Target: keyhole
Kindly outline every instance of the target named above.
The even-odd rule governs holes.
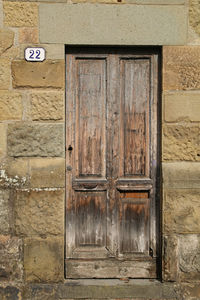
[[[74,148],[70,145],[69,144],[68,151],[72,151],[73,149]]]

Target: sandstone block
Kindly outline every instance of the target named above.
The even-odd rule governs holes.
[[[199,71],[200,65],[200,46],[167,46],[163,48],[163,90],[179,90],[200,89],[200,75]]]
[[[2,29],[3,25],[3,0],[0,0],[0,26]]]
[[[163,163],[162,165],[163,175],[163,179],[164,187],[170,189],[179,188],[179,189],[183,188],[192,189],[198,189],[200,186],[200,163],[190,162],[176,162],[174,163]]]
[[[182,125],[168,125],[163,127],[163,161],[171,161],[175,160],[184,161],[200,161],[200,125],[191,125],[186,124]]]
[[[1,54],[1,56],[2,58],[11,59],[11,60],[19,58],[20,48],[20,47],[15,45],[13,46],[5,51],[5,52]]]
[[[195,189],[199,189],[200,185],[200,163],[194,162],[175,162],[173,163],[162,163],[164,189],[165,188],[172,189],[177,188],[182,189],[180,188]]]
[[[22,98],[20,94],[15,92],[1,91],[0,92],[0,121],[5,120],[21,120],[22,118],[22,109],[23,111],[22,102]]]
[[[166,191],[164,199],[164,222],[163,226],[165,234],[166,233],[200,233],[200,217],[199,219],[200,211],[200,190],[191,190],[183,189],[181,190],[170,190]]]
[[[19,43],[23,44],[30,43],[37,43],[39,42],[38,33],[38,28],[34,28],[26,27],[24,28],[20,28],[19,31]]]
[[[0,29],[0,55],[1,55],[8,49],[13,45],[14,37],[14,32],[8,29]]]
[[[47,284],[39,283],[34,283],[36,284],[32,284],[26,285],[26,287],[24,290],[24,295],[23,293],[24,299],[39,300],[60,300],[57,290],[58,285],[56,284],[50,284],[52,283]],[[73,299],[69,299],[67,300],[71,300]],[[60,287],[60,284],[59,285]]]
[[[199,122],[200,120],[200,93],[194,92],[173,92],[171,93],[166,93],[164,96],[164,118],[166,122],[173,122],[186,121]]]
[[[200,13],[200,2],[196,0],[190,0],[189,3],[189,23],[198,35],[200,35],[200,21],[199,17]]]
[[[9,200],[9,191],[5,190],[0,190],[0,234],[7,234],[9,232],[10,226],[10,217]]]
[[[64,270],[63,266],[64,262],[64,251],[63,238],[57,238],[53,238],[39,239],[26,238],[24,246],[24,260],[25,276],[25,280],[29,282],[58,282],[64,280]]]
[[[20,300],[22,299],[22,295],[20,289],[17,287],[13,286],[9,286],[3,287],[4,286],[0,287],[0,296],[2,300],[12,299],[16,300]]]
[[[8,124],[8,136],[7,140],[8,146],[8,155],[16,157],[25,156],[29,157],[30,156],[35,156],[48,157],[46,156],[55,157],[64,156],[64,129],[62,124],[36,124],[17,123],[13,124]]]
[[[28,161],[24,159],[9,159],[11,160],[6,160],[1,164],[0,177],[0,186],[10,188],[22,188],[28,186],[29,181],[28,168]]]
[[[11,80],[10,67],[10,63],[9,59],[4,58],[0,58],[0,89],[9,89]]]
[[[64,94],[61,92],[43,92],[39,93],[32,93],[31,96],[31,105],[32,119],[35,120],[60,120],[64,119]]]
[[[183,235],[179,237],[179,258],[180,278],[183,280],[199,280],[200,278],[200,235],[191,234],[189,235]]]
[[[22,282],[23,273],[22,262],[22,240],[16,237],[15,237],[0,235],[0,282],[8,281],[18,283]],[[19,299],[17,298],[2,298],[5,299]],[[0,294],[1,296],[1,292],[0,290]]]
[[[16,230],[17,234],[20,234],[28,236],[35,235],[39,236],[54,235],[63,235],[64,229],[64,190],[50,189],[44,190],[38,189],[33,190],[20,190],[16,191],[15,208],[15,220]]]
[[[47,60],[43,62],[37,62],[39,63],[31,62],[27,62],[23,60],[18,60],[12,62],[11,70],[12,68],[13,86],[16,87],[26,87],[35,88],[35,87],[39,88],[43,87],[44,88],[64,88],[64,61],[60,60]]]
[[[178,241],[176,236],[165,236],[164,239],[164,245],[163,249],[164,251],[163,255],[164,259],[164,269],[163,276],[164,280],[169,281],[176,281],[178,277]]]
[[[52,159],[46,158],[44,159],[31,159],[30,162],[30,167],[31,187],[37,187],[41,188],[50,187],[65,187],[65,162],[64,158],[54,158]]]
[[[7,161],[6,170],[7,175],[10,177],[16,177],[18,175],[20,177],[27,177],[28,175],[28,168],[29,170],[28,161],[27,159],[23,159],[19,158],[17,159],[11,159]]]
[[[181,285],[181,295],[186,296],[182,299],[185,300],[196,300],[200,299],[200,285],[198,281],[197,282],[183,283]]]
[[[6,155],[7,147],[7,125],[2,123],[0,123],[0,137],[1,135],[0,142],[0,158],[5,156]]]
[[[7,1],[4,1],[3,8],[4,6],[4,24],[9,27],[33,27],[38,25],[38,5],[35,3],[19,2],[15,1],[11,2]]]
[[[194,28],[189,24],[188,29],[188,37],[187,44],[190,45],[200,45],[200,35],[199,35],[196,33]]]

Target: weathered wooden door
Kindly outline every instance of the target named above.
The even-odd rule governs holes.
[[[140,50],[112,48],[108,49],[96,48],[90,49],[82,48],[68,48],[66,56],[66,146],[66,258],[65,262],[67,278],[157,278],[157,264],[159,249],[159,237],[158,206],[158,193],[156,189],[158,177],[157,127],[158,66],[158,52],[147,49]]]

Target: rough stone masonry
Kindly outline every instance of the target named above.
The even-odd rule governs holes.
[[[196,0],[57,0],[50,1],[40,0],[0,0],[0,300],[16,300],[107,299],[161,299],[200,300],[200,1]],[[64,274],[65,188],[65,112],[65,44],[88,44],[149,45],[162,46],[162,150],[162,198],[162,281],[152,281],[140,279],[126,282],[110,281],[79,281],[75,284],[71,281],[66,281]],[[47,59],[41,63],[33,63],[24,61],[24,49],[29,46],[45,47]],[[51,13],[58,10],[67,14],[61,18],[53,19]],[[99,28],[109,28],[105,35],[99,36]],[[87,30],[77,31],[84,19]],[[107,6],[115,22],[106,17]],[[95,14],[94,23],[88,23],[91,12]],[[124,16],[129,15],[131,10],[133,17],[127,22]],[[121,27],[115,32],[119,20]],[[85,14],[83,19],[80,14],[82,10]],[[119,19],[114,17],[119,13]]]

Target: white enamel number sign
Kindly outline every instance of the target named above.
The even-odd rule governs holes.
[[[45,49],[40,47],[31,47],[33,48],[29,47],[25,49],[25,60],[34,62],[36,61],[40,62],[44,61],[46,57],[45,53]]]

